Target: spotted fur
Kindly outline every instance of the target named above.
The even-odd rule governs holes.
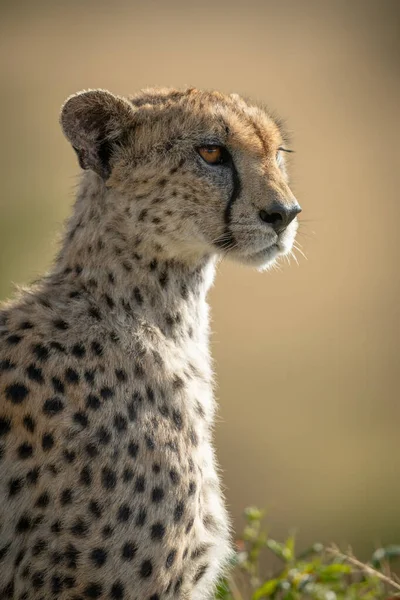
[[[68,99],[61,112],[61,125],[77,154],[84,171],[73,214],[68,224],[62,248],[49,274],[0,310],[0,598],[18,600],[168,600],[204,600],[211,597],[215,583],[231,556],[230,534],[211,440],[215,406],[208,342],[208,308],[205,297],[213,279],[215,262],[224,255],[262,269],[290,249],[296,230],[295,219],[280,229],[260,218],[260,211],[295,206],[279,149],[284,143],[280,126],[266,113],[234,95],[184,90],[147,90],[127,100],[101,90],[80,93]],[[198,155],[197,148],[206,144],[223,144],[231,157],[228,165],[210,166]]]

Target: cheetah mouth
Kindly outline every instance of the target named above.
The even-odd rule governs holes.
[[[271,263],[273,263],[278,256],[284,253],[284,252],[278,243],[274,243],[259,250],[251,252],[242,253],[236,252],[232,253],[232,258],[243,264],[251,266],[260,267],[267,266]]]

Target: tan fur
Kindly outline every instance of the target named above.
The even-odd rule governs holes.
[[[291,248],[296,229],[295,219],[279,233],[260,219],[259,212],[275,204],[292,208],[296,202],[288,186],[283,157],[277,162],[278,148],[284,144],[281,129],[269,115],[238,97],[212,92],[148,89],[128,100],[100,90],[81,93],[68,99],[61,112],[61,124],[85,171],[60,253],[50,273],[36,286],[2,308],[0,332],[0,597],[18,600],[44,599],[77,600],[84,598],[143,600],[185,599],[196,600],[211,598],[216,581],[226,566],[231,553],[228,518],[223,502],[211,438],[215,407],[208,342],[208,307],[205,296],[213,280],[215,260],[225,256],[263,269]],[[196,147],[219,143],[231,152],[240,183],[239,191],[230,167],[210,167],[199,157]],[[225,211],[236,188],[239,192],[227,216]]]

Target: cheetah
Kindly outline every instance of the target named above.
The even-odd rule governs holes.
[[[212,441],[215,405],[209,343],[207,292],[213,281],[216,263],[224,257],[264,270],[293,247],[300,207],[290,189],[285,164],[286,141],[281,124],[265,111],[239,96],[194,90],[147,89],[127,99],[103,90],[84,91],[68,98],[61,110],[60,125],[77,155],[82,172],[76,201],[60,250],[49,273],[0,310],[0,598],[18,600],[208,600],[232,555],[229,520],[224,503]]]

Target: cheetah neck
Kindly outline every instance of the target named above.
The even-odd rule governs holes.
[[[66,234],[54,268],[47,280],[50,286],[56,285],[58,296],[63,288],[70,299],[82,294],[112,322],[122,324],[127,328],[139,319],[159,329],[164,336],[177,340],[187,338],[207,342],[208,330],[208,308],[206,297],[214,278],[216,261],[214,256],[203,256],[187,263],[167,255],[161,245],[146,239],[141,232],[139,222],[134,236],[130,225],[129,239],[126,233],[126,216],[114,205],[110,208],[110,203],[115,202],[115,198],[96,175],[92,174],[84,178],[76,201],[74,213],[68,224]]]

